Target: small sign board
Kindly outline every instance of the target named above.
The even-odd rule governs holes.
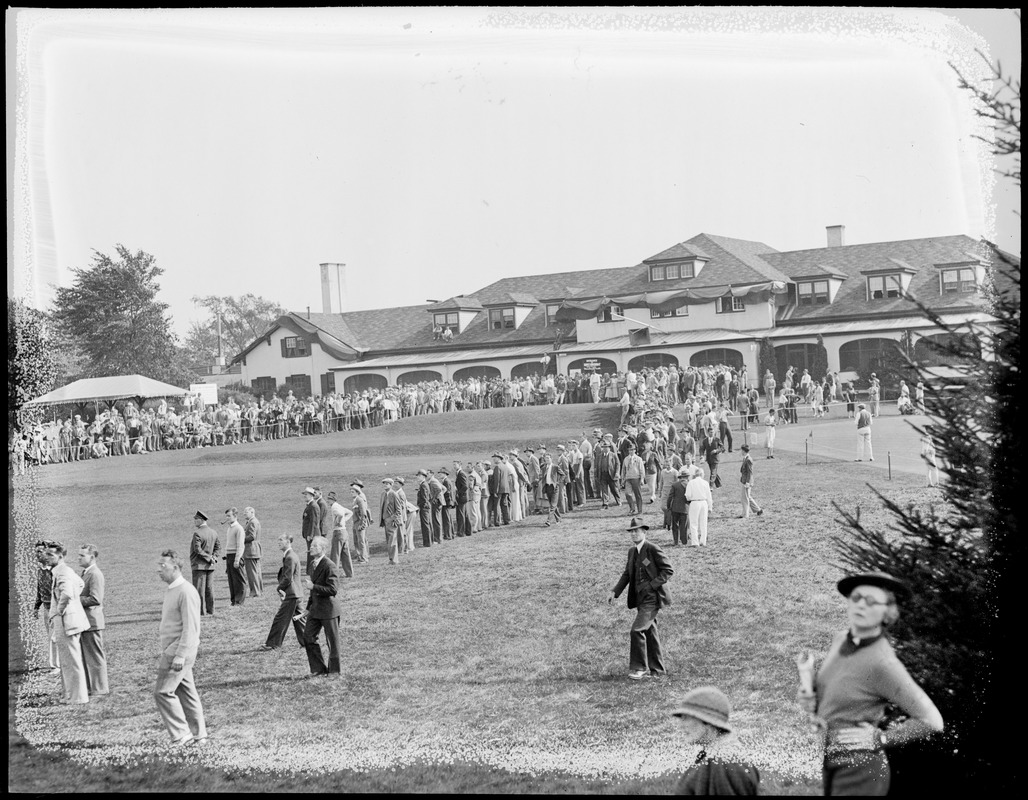
[[[597,371],[600,367],[600,361],[597,359],[589,359],[584,361],[583,368],[586,370]]]
[[[203,405],[217,405],[218,401],[217,384],[211,383],[202,383],[198,384],[190,384],[189,389],[191,393],[199,396]]]

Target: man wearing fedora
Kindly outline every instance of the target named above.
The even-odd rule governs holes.
[[[195,530],[191,542],[189,555],[192,583],[201,599],[200,615],[214,615],[213,572],[221,552],[220,542],[216,532],[207,525],[208,518],[202,511],[196,511],[193,518]]]
[[[666,675],[656,623],[656,617],[660,607],[672,604],[666,584],[673,574],[673,568],[660,547],[646,540],[646,533],[650,527],[644,524],[641,517],[633,517],[628,530],[631,534],[633,545],[629,550],[625,568],[619,580],[608,596],[607,601],[610,605],[628,587],[627,606],[637,611],[630,633],[630,679],[637,680],[650,676],[657,677]]]

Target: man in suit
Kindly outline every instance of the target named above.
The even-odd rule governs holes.
[[[630,632],[630,679],[637,680],[650,676],[657,677],[666,675],[656,623],[656,616],[661,606],[670,606],[671,599],[665,585],[673,574],[673,568],[660,547],[646,540],[646,532],[649,528],[643,522],[641,517],[634,517],[628,529],[634,545],[629,549],[626,566],[619,580],[608,596],[607,603],[611,604],[628,587],[627,606],[638,610]]]
[[[499,486],[503,476],[502,470],[499,469],[499,456],[494,453],[492,467],[488,474],[487,483],[488,496],[487,511],[487,523],[484,527],[494,527],[500,525],[500,499]]]
[[[311,675],[340,674],[341,670],[340,654],[341,648],[339,621],[342,611],[341,599],[338,594],[339,580],[337,568],[325,555],[328,545],[324,537],[316,536],[309,542],[312,561],[310,575],[303,580],[310,593],[308,600],[304,636]],[[327,666],[317,636],[324,629],[329,655]]]
[[[498,490],[499,495],[498,508],[500,513],[502,525],[509,525],[512,519],[512,496],[515,492],[516,473],[511,465],[506,461],[506,457],[496,452],[493,456],[494,462],[494,470],[499,471]]]
[[[671,513],[671,528],[673,535],[673,546],[685,545],[688,528],[688,502],[686,494],[689,467],[683,467],[678,473],[668,495],[667,508]]]
[[[424,547],[430,547],[432,543],[432,511],[430,490],[427,470],[421,469],[417,474],[418,482],[416,500],[418,511],[418,517],[422,535]]]
[[[528,513],[533,514],[540,512],[542,493],[540,486],[540,459],[536,456],[534,448],[529,447],[525,448],[526,458],[526,467],[528,478],[528,490],[530,497]]]
[[[455,472],[454,486],[455,488],[456,520],[455,532],[458,537],[471,536],[470,513],[469,505],[470,499],[470,481],[469,477],[470,465],[466,469],[462,467],[461,462],[455,460],[453,464]]]
[[[444,488],[442,511],[442,538],[445,540],[452,540],[455,536],[455,522],[454,518],[455,498],[455,488],[449,474],[449,470],[443,466],[436,474],[443,477],[438,478]]]
[[[385,529],[387,547],[390,565],[399,564],[400,538],[403,534],[406,518],[406,501],[400,497],[396,483],[391,481],[385,488],[382,505],[382,523]]]
[[[81,633],[90,627],[80,599],[85,583],[65,561],[67,550],[59,541],[47,542],[44,557],[46,563],[51,567],[52,583],[51,604],[49,612],[54,640],[57,646],[60,674],[63,687],[63,702],[70,704],[88,703],[88,689],[81,649]]]
[[[414,542],[414,529],[415,515],[418,509],[415,505],[409,502],[404,490],[405,480],[402,476],[397,476],[394,481],[397,494],[406,511],[404,515],[404,523],[400,535],[400,554],[412,553],[415,547]]]
[[[82,569],[82,578],[84,586],[80,597],[80,601],[89,623],[89,628],[81,633],[80,644],[86,677],[87,689],[90,696],[109,695],[107,666],[103,640],[103,631],[105,627],[103,608],[105,589],[104,577],[96,562],[98,551],[95,545],[85,544],[80,547],[78,557],[79,565]]]
[[[604,437],[598,444],[594,461],[594,467],[596,474],[597,489],[604,510],[608,509],[611,502],[617,505],[621,504],[617,483],[620,471],[620,465],[617,456],[614,452],[612,442]]]
[[[243,562],[245,569],[246,580],[251,598],[258,597],[262,594],[263,589],[261,571],[261,559],[262,553],[260,541],[261,523],[257,520],[254,507],[245,507],[244,512],[244,544]]]
[[[543,490],[548,503],[548,514],[545,525],[549,526],[561,522],[561,514],[558,507],[557,497],[561,489],[561,483],[558,466],[553,464],[548,453],[544,453],[540,465],[541,475],[540,479]]]
[[[194,515],[194,532],[191,542],[189,554],[192,582],[202,600],[201,607],[201,614],[214,615],[213,573],[221,552],[221,545],[216,532],[207,525],[208,516],[197,510]]]
[[[443,511],[445,503],[445,488],[432,471],[427,471],[427,480],[429,489],[431,512],[432,539],[435,544],[441,543],[443,527]]]
[[[246,591],[246,580],[242,562],[245,551],[245,531],[243,527],[238,521],[236,508],[232,507],[225,510],[225,518],[222,524],[228,524],[225,549],[226,571],[229,586],[231,606],[241,606],[245,603]]]
[[[325,498],[320,487],[314,485],[315,498],[319,508],[320,515],[319,519],[320,535],[330,542],[332,537],[333,517],[329,508],[329,504]]]
[[[280,606],[273,620],[266,642],[258,650],[267,651],[279,649],[284,643],[290,621],[296,616],[302,594],[300,579],[300,562],[292,547],[293,538],[291,534],[283,534],[278,537],[278,545],[283,555],[283,562],[278,572],[277,592],[281,599]],[[305,647],[302,625],[296,624],[296,635],[301,647]]]
[[[310,573],[312,558],[310,551],[310,541],[321,533],[321,513],[320,508],[316,501],[316,495],[313,487],[306,487],[302,493],[305,500],[302,521],[302,536],[307,544],[306,573]]]
[[[154,695],[158,710],[175,746],[204,743],[207,738],[206,723],[199,695],[195,685],[192,668],[196,658],[200,635],[200,599],[196,589],[186,582],[181,572],[182,561],[174,550],[164,550],[158,563],[158,575],[168,586],[164,596],[159,632],[161,649]]]

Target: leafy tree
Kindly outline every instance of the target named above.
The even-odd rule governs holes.
[[[273,302],[252,294],[245,294],[238,297],[226,296],[214,296],[192,297],[193,303],[211,313],[206,321],[192,323],[187,335],[185,347],[194,363],[214,364],[218,354],[218,328],[217,319],[220,308],[222,320],[222,338],[224,345],[224,354],[227,360],[244,349],[267,330],[277,318],[287,313],[286,309]]]
[[[138,374],[169,382],[178,375],[175,365],[176,342],[166,304],[156,300],[159,287],[157,280],[164,271],[157,266],[155,257],[142,251],[132,252],[119,243],[116,247],[117,260],[94,249],[93,262],[89,268],[72,270],[74,281],[72,287],[57,287],[53,319],[63,335],[72,341],[85,358],[83,377]]]
[[[757,377],[756,385],[762,389],[764,376],[769,369],[774,376],[780,385],[781,378],[778,374],[778,368],[777,358],[773,341],[770,337],[765,337],[761,339],[758,357],[759,374]]]
[[[45,314],[29,307],[20,299],[8,299],[8,378],[9,400],[8,407],[9,427],[14,425],[19,416],[27,415],[34,421],[33,409],[23,409],[25,403],[53,389],[57,375],[55,352]]]
[[[991,264],[991,278],[984,287],[995,323],[947,325],[936,314],[918,302],[922,313],[949,336],[935,348],[953,363],[964,364],[964,390],[945,393],[929,372],[910,361],[927,385],[926,404],[935,425],[929,430],[945,470],[943,505],[925,510],[875,493],[894,520],[886,532],[864,528],[858,512],[836,507],[847,532],[836,539],[841,561],[855,570],[885,570],[908,582],[914,594],[891,633],[903,661],[939,707],[948,727],[943,735],[899,749],[894,756],[894,794],[946,795],[1008,793],[1019,783],[1020,762],[1009,754],[1021,739],[1009,741],[1008,722],[1019,718],[1020,651],[1008,641],[1024,625],[1020,613],[1025,543],[1017,517],[1023,502],[1022,458],[1014,435],[1020,414],[1020,261],[983,241],[979,254]],[[979,114],[995,123],[994,155],[1013,158],[999,172],[1020,186],[1020,84],[1002,76],[997,65],[992,80],[973,85],[960,76],[960,86],[971,90],[979,102]]]

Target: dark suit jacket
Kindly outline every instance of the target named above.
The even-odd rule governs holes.
[[[456,502],[459,505],[465,505],[469,500],[469,479],[467,474],[462,470],[457,473],[455,480]]]
[[[319,521],[320,535],[324,537],[330,541],[332,536],[334,517],[327,502],[323,497],[316,500],[320,513]]]
[[[430,494],[429,483],[426,479],[418,486],[417,495],[417,505],[419,509],[430,509]]]
[[[300,578],[300,564],[299,559],[293,550],[289,549],[283,555],[283,563],[278,572],[278,590],[284,592],[286,599],[298,599],[302,597]]]
[[[673,568],[660,547],[646,540],[638,553],[635,545],[630,546],[626,567],[614,589],[614,596],[618,598],[627,585],[628,591],[627,603],[629,608],[636,608],[638,601],[634,578],[637,558],[641,558],[644,570],[650,579],[650,586],[657,594],[657,605],[671,605],[671,597],[665,585],[673,574]]]
[[[190,554],[190,564],[192,571],[213,571],[221,551],[220,542],[215,531],[205,524],[195,530],[191,541]]]
[[[454,507],[456,493],[454,485],[451,479],[447,476],[442,481],[444,489],[444,503],[445,507]]]
[[[686,513],[688,510],[688,502],[686,499],[686,482],[676,480],[672,485],[669,494],[667,504],[667,508],[673,512],[678,513]]]
[[[309,576],[313,585],[307,606],[309,617],[315,619],[327,619],[340,617],[342,612],[342,604],[341,599],[338,595],[339,581],[339,574],[336,566],[328,557],[322,557],[314,567]]]
[[[259,520],[255,517],[245,523],[245,537],[244,558],[261,558],[262,551],[259,539],[261,528]]]
[[[316,501],[311,501],[306,504],[303,511],[302,536],[308,543],[315,536],[321,535],[321,511]]]
[[[488,477],[487,486],[490,496],[495,496],[499,494],[499,488],[502,472],[498,465],[494,465],[494,466]]]
[[[89,630],[104,630],[106,625],[103,610],[103,603],[105,591],[105,579],[98,566],[94,563],[85,569],[82,574],[84,585],[80,598],[81,603],[89,623]]]

